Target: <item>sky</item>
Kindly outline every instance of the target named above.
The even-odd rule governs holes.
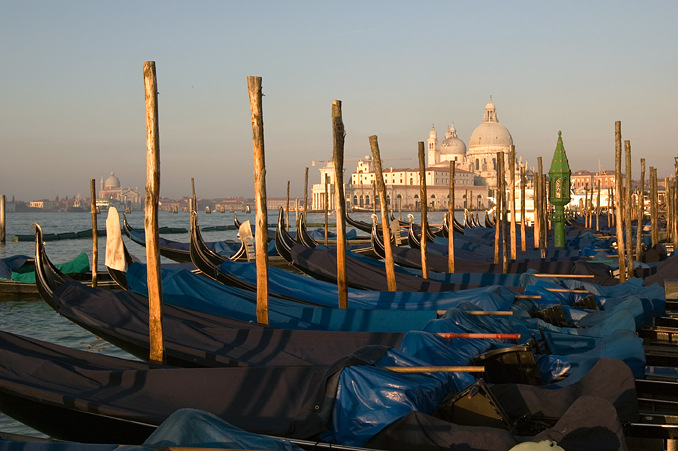
[[[572,170],[614,169],[614,123],[621,120],[623,140],[631,140],[633,178],[639,178],[639,158],[658,169],[660,179],[671,174],[677,152],[678,55],[677,2],[585,1],[436,1],[247,2],[225,1],[68,1],[0,0],[0,194],[26,201],[89,194],[90,179],[102,180],[114,171],[123,186],[143,190],[146,183],[146,149],[143,62],[156,61],[160,134],[161,195],[172,198],[190,196],[193,177],[198,197],[254,196],[252,134],[246,76],[262,76],[267,189],[268,196],[284,196],[288,179],[293,197],[303,195],[304,169],[309,166],[309,184],[320,182],[319,166],[311,162],[332,159],[331,103],[341,99],[346,133],[345,159],[354,159],[370,154],[368,136],[377,135],[385,167],[417,167],[417,142],[426,141],[433,124],[440,139],[452,121],[465,144],[481,121],[491,95],[500,121],[511,132],[517,153],[533,167],[540,155],[548,168],[560,129]],[[356,162],[346,162],[347,174],[355,170]]]

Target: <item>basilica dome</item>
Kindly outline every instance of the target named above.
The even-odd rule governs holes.
[[[469,141],[469,148],[479,146],[502,146],[507,147],[513,145],[512,137],[508,129],[498,122],[495,105],[491,101],[486,105],[483,123],[474,130]]]
[[[458,138],[454,124],[452,124],[446,133],[444,141],[441,143],[440,150],[441,160],[443,155],[455,155],[464,156],[466,153],[466,145],[462,140]]]
[[[110,177],[105,180],[104,185],[105,190],[118,189],[120,188],[120,181],[114,174],[112,171]]]

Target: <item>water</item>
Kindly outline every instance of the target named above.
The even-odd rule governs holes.
[[[135,358],[58,315],[45,303],[34,296],[10,296],[0,294],[0,330],[19,334],[76,349],[130,359]],[[32,235],[31,223],[38,223],[45,233],[66,233],[91,229],[92,222],[90,213],[9,213],[6,217],[6,236],[8,240],[14,235]],[[92,238],[46,242],[46,252],[52,262],[59,263],[71,260],[84,251],[92,262]],[[0,258],[21,254],[31,256],[35,254],[34,242],[9,242],[0,246]],[[44,435],[0,413],[0,431],[40,437]],[[190,227],[188,212],[177,213],[159,212],[159,223],[160,227]],[[234,213],[199,214],[199,227],[233,225]],[[201,233],[206,241],[236,239],[237,230]],[[132,227],[140,229],[144,227],[144,212],[133,212],[126,217]],[[131,253],[145,262],[145,249],[124,237],[126,245]],[[104,270],[106,237],[100,237],[98,241],[98,270]],[[163,237],[180,242],[189,242],[189,233],[167,235]],[[323,214],[311,213],[306,222],[313,224],[325,223]],[[441,223],[444,212],[432,212],[429,216],[429,224]],[[351,218],[371,223],[370,213],[352,213]],[[254,221],[254,214],[238,213],[238,219],[242,222],[249,220]],[[98,215],[98,229],[105,229],[106,213]],[[268,221],[271,225],[277,221],[277,211],[268,211]],[[463,218],[463,214],[458,211],[455,215],[460,222]],[[293,211],[290,215],[290,224],[295,224]],[[420,214],[415,211],[415,221],[420,222]],[[330,223],[334,223],[334,213],[329,218]],[[161,257],[163,263],[171,261]]]

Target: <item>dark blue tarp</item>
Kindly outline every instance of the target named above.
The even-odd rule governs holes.
[[[372,332],[404,332],[412,330],[420,330],[428,320],[436,317],[436,311],[400,311],[368,309],[343,309],[300,307],[298,303],[269,296],[269,324],[274,327],[299,330],[371,331]],[[163,302],[168,304],[239,320],[256,322],[256,293],[227,286],[184,270],[168,271],[163,270],[162,278]],[[145,265],[135,263],[128,269],[128,286],[131,291],[146,296],[147,292]]]
[[[423,293],[415,292],[400,292],[370,291],[348,288],[349,308],[370,309],[441,310],[457,306],[461,302],[472,302],[480,309],[488,311],[508,310],[513,302],[515,293],[507,288],[496,285],[482,288],[462,290],[451,292]],[[328,307],[336,307],[338,300],[338,289],[336,284],[317,280],[304,275],[300,275],[275,267],[269,267],[269,292],[287,296]],[[221,265],[221,271],[232,275],[252,285],[256,285],[256,263],[233,262],[229,261]]]
[[[23,255],[16,255],[14,256],[0,259],[0,278],[7,279],[11,279],[12,273],[16,271],[28,261],[31,257]]]

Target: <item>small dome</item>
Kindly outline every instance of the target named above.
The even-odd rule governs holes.
[[[120,182],[119,180],[112,171],[110,177],[106,180],[104,184],[104,188],[107,190],[112,189],[119,189],[120,187]]]
[[[464,142],[457,137],[456,129],[453,123],[446,133],[445,140],[441,143],[440,150],[440,155],[466,155],[466,146]]]
[[[430,130],[429,138],[432,139],[437,139],[437,133],[434,127],[432,127],[431,132]]]

